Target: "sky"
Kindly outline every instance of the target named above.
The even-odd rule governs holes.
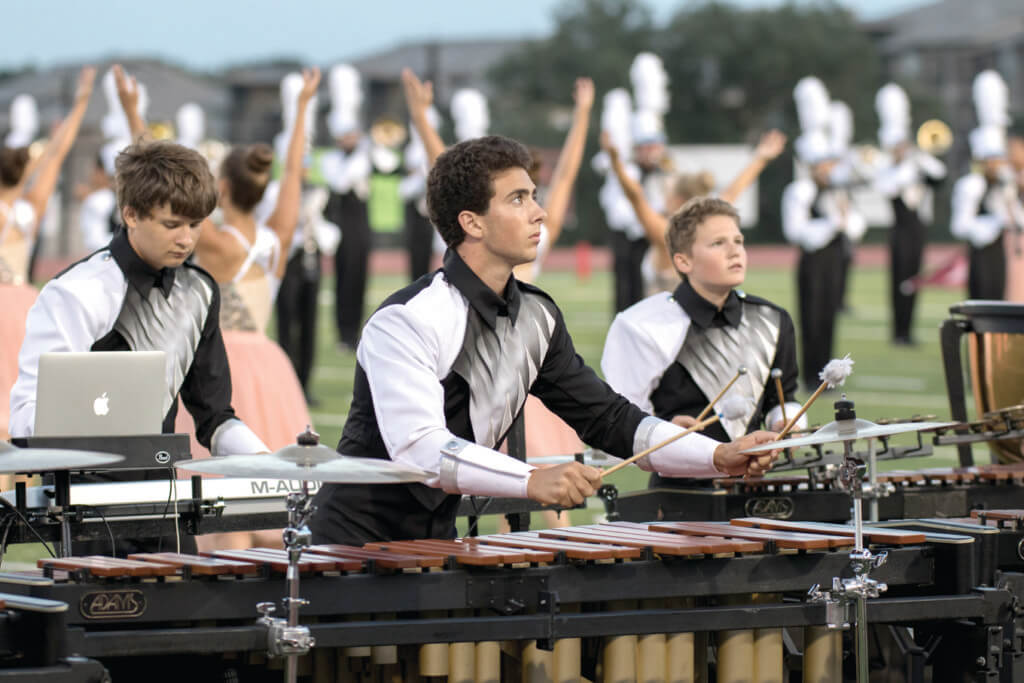
[[[4,38],[0,69],[96,61],[111,57],[156,57],[199,70],[213,71],[228,65],[278,58],[294,58],[307,63],[326,64],[383,51],[401,43],[432,39],[495,37],[506,38],[540,38],[553,31],[553,10],[565,0],[519,0],[518,4],[473,0],[179,0],[166,3],[143,0],[23,0],[3,3]],[[844,0],[844,4],[865,18],[875,18],[924,3],[928,0]],[[660,21],[686,5],[688,0],[644,0]],[[733,4],[747,7],[776,6],[779,0],[733,0]]]

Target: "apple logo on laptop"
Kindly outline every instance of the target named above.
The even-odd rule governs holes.
[[[106,416],[109,412],[109,399],[105,391],[101,396],[95,399],[93,403],[93,409],[96,416]]]

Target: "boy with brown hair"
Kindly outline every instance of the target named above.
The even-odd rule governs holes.
[[[601,363],[606,381],[618,392],[652,415],[687,427],[743,366],[747,369],[726,395],[746,398],[748,411],[739,419],[722,419],[702,431],[716,440],[733,441],[764,424],[771,430],[782,426],[782,410],[770,371],[780,368],[785,398],[792,402],[798,381],[794,326],[788,313],[777,305],[737,289],[745,279],[747,259],[737,211],[730,203],[710,196],[692,198],[671,217],[666,237],[672,261],[682,280],[672,294],[656,293],[618,314],[609,329]],[[800,405],[786,402],[786,414],[794,415]]]
[[[34,434],[38,362],[41,354],[49,352],[111,351],[164,351],[167,355],[163,431],[172,433],[179,394],[196,423],[198,440],[215,455],[265,452],[269,450],[247,426],[235,417],[231,404],[231,385],[228,364],[219,324],[220,291],[210,274],[186,261],[196,246],[200,224],[217,207],[217,187],[207,161],[198,153],[175,143],[138,141],[121,152],[116,161],[116,190],[118,206],[125,229],[118,232],[107,246],[66,269],[43,287],[27,318],[25,339],[19,355],[19,375],[11,396],[11,435],[20,438]]]

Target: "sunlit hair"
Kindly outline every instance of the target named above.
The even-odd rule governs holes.
[[[139,217],[150,217],[155,209],[168,205],[172,213],[196,221],[210,216],[217,204],[216,184],[207,162],[198,152],[169,141],[134,142],[117,156],[115,163],[115,185],[118,204],[121,212],[130,207]]]
[[[16,185],[21,181],[29,160],[30,155],[27,147],[9,148],[4,147],[0,152],[0,184],[8,187]]]
[[[726,216],[732,218],[739,225],[739,214],[733,205],[719,198],[707,196],[693,197],[685,203],[679,210],[670,217],[666,238],[670,256],[678,253],[691,254],[696,238],[698,228],[704,221],[713,216]]]
[[[234,146],[222,163],[220,173],[227,182],[228,197],[233,205],[246,212],[251,211],[262,199],[270,179],[270,173],[273,160],[273,150],[266,144]]]
[[[501,136],[485,136],[458,143],[440,155],[429,173],[427,181],[427,204],[430,219],[448,246],[454,248],[464,241],[465,233],[458,220],[461,211],[470,211],[485,216],[494,193],[494,177],[501,172],[515,168],[530,169],[532,162],[531,155],[520,142]]]

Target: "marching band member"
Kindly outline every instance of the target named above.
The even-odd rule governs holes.
[[[1003,129],[993,126],[975,128],[969,136],[972,158],[979,168],[958,179],[952,191],[951,231],[954,237],[968,242],[969,271],[968,278],[968,294],[971,299],[1003,300],[1005,294],[1006,280],[1006,258],[1004,252],[1004,230],[1014,225],[1011,200],[1012,189],[1005,176],[1006,164],[1005,135]]]
[[[1024,130],[1018,128],[1011,131],[1008,138],[1008,153],[1007,158],[1013,173],[1013,179],[1012,183],[1016,194],[1016,205],[1019,218],[1016,226],[1018,230],[1024,230]],[[1006,250],[1008,263],[1005,296],[1006,300],[1019,303],[1024,303],[1024,252],[1019,252],[1014,244],[1014,248]]]
[[[32,436],[34,426],[38,361],[42,353],[58,351],[158,350],[167,352],[167,391],[163,431],[172,433],[179,394],[195,420],[199,441],[217,455],[264,452],[268,447],[236,416],[231,406],[232,387],[220,327],[220,295],[212,276],[186,261],[196,245],[200,225],[217,205],[216,183],[203,156],[170,142],[137,142],[118,155],[116,170],[117,201],[126,229],[114,236],[109,246],[76,263],[44,286],[30,312],[19,360],[19,376],[11,395],[11,434],[16,437]],[[127,84],[123,94],[126,110],[134,112],[138,93]],[[83,111],[92,77],[88,71],[79,90]],[[144,130],[140,118],[135,129]]]
[[[15,434],[13,421],[8,421],[15,404],[11,402],[11,389],[18,377],[18,357],[26,331],[26,320],[38,294],[29,282],[29,261],[40,227],[41,219],[58,180],[61,166],[76,138],[92,92],[95,75],[95,69],[85,67],[80,74],[72,108],[63,122],[54,133],[43,152],[35,161],[31,161],[27,147],[4,147],[0,152],[0,440]]]
[[[330,190],[330,195],[324,214],[326,219],[341,229],[342,243],[335,253],[335,321],[340,346],[354,351],[358,340],[363,314],[372,236],[367,205],[372,167],[369,154],[370,141],[360,128],[359,113],[363,97],[358,72],[348,64],[338,64],[331,69],[328,84],[333,107],[327,119],[328,129],[336,147],[321,160],[321,170]]]
[[[809,177],[798,177],[785,188],[782,198],[782,227],[787,241],[800,247],[797,281],[800,313],[801,361],[804,388],[812,390],[819,384],[817,374],[831,358],[837,313],[841,302],[844,272],[843,260],[849,247],[848,230],[856,234],[863,226],[864,218],[853,210],[846,190],[833,184],[833,172],[839,164],[827,134],[830,117],[830,99],[824,86],[816,77],[805,77],[795,86],[794,95],[803,134],[793,143],[798,158],[809,170]]]
[[[968,290],[970,298],[1000,300],[1005,297],[1007,258],[1005,252],[1018,253],[1022,250],[1021,235],[1024,223],[1021,219],[1011,170],[1006,164],[1006,128],[1009,124],[1009,93],[1006,83],[996,71],[986,70],[977,75],[972,85],[972,93],[979,124],[969,135],[968,140],[975,169],[958,180],[952,191],[951,232],[955,238],[967,240],[969,261]],[[1004,231],[1011,229],[1010,244],[1005,246]]]
[[[913,344],[912,327],[916,293],[903,291],[903,283],[919,275],[928,228],[927,224],[931,221],[931,195],[934,189],[946,176],[946,167],[941,161],[915,146],[910,139],[910,123],[909,100],[902,88],[892,82],[882,87],[876,95],[875,105],[881,124],[878,135],[880,148],[891,156],[891,164],[876,170],[873,184],[876,190],[891,201],[895,221],[890,229],[890,292],[892,307],[892,339],[894,344],[907,345]]]
[[[461,494],[525,497],[550,505],[576,505],[594,492],[601,478],[598,470],[575,462],[538,469],[493,450],[502,442],[530,392],[576,429],[583,440],[623,457],[680,432],[678,426],[650,417],[613,391],[578,357],[556,304],[539,289],[515,280],[512,268],[535,259],[545,212],[535,201],[535,184],[529,179],[530,155],[521,144],[495,135],[459,143],[437,158],[428,178],[428,205],[432,220],[449,246],[442,269],[391,295],[368,321],[358,348],[354,396],[338,450],[347,455],[395,459],[425,469],[433,475],[425,484],[325,485],[316,496],[317,510],[311,522],[315,542],[360,544],[372,540],[455,536],[455,514]],[[642,467],[672,475],[713,476],[729,472],[762,472],[771,458],[749,458],[738,451],[773,438],[771,433],[758,432],[726,445],[694,433],[652,453]]]
[[[429,220],[426,205],[426,178],[430,164],[425,146],[415,126],[410,126],[410,140],[404,149],[403,160],[406,172],[399,185],[399,193],[404,203],[404,226],[407,248],[409,255],[410,279],[414,281],[429,272],[434,240],[436,232]],[[429,106],[426,115],[431,126],[436,130],[440,125],[440,115],[433,106]]]
[[[322,217],[328,198],[326,188],[305,186],[302,192],[298,223],[285,256],[287,262],[275,301],[278,343],[290,360],[309,406],[319,403],[311,393],[310,382],[315,359],[322,253],[332,253],[337,246],[340,230]],[[304,84],[299,74],[292,73],[282,78],[281,87],[283,129],[274,139],[275,155],[283,168],[286,163],[296,117],[298,98]],[[268,185],[254,213],[258,221],[265,224],[276,208],[281,187],[281,180],[273,180]],[[316,99],[315,94],[306,108],[305,137],[303,144],[303,179],[308,174],[312,142],[315,137]]]
[[[617,315],[609,329],[600,365],[609,385],[646,412],[688,428],[696,423],[694,419],[732,378],[740,366],[747,370],[727,395],[744,397],[747,408],[745,416],[717,421],[702,431],[709,437],[726,441],[741,437],[763,424],[777,432],[784,424],[771,369],[781,369],[787,414],[794,415],[801,405],[791,402],[798,385],[794,323],[783,308],[737,289],[745,281],[746,255],[737,211],[730,203],[718,198],[696,196],[671,216],[666,238],[674,265],[682,279],[672,294],[656,293]],[[651,477],[651,487],[673,482],[656,474]]]

